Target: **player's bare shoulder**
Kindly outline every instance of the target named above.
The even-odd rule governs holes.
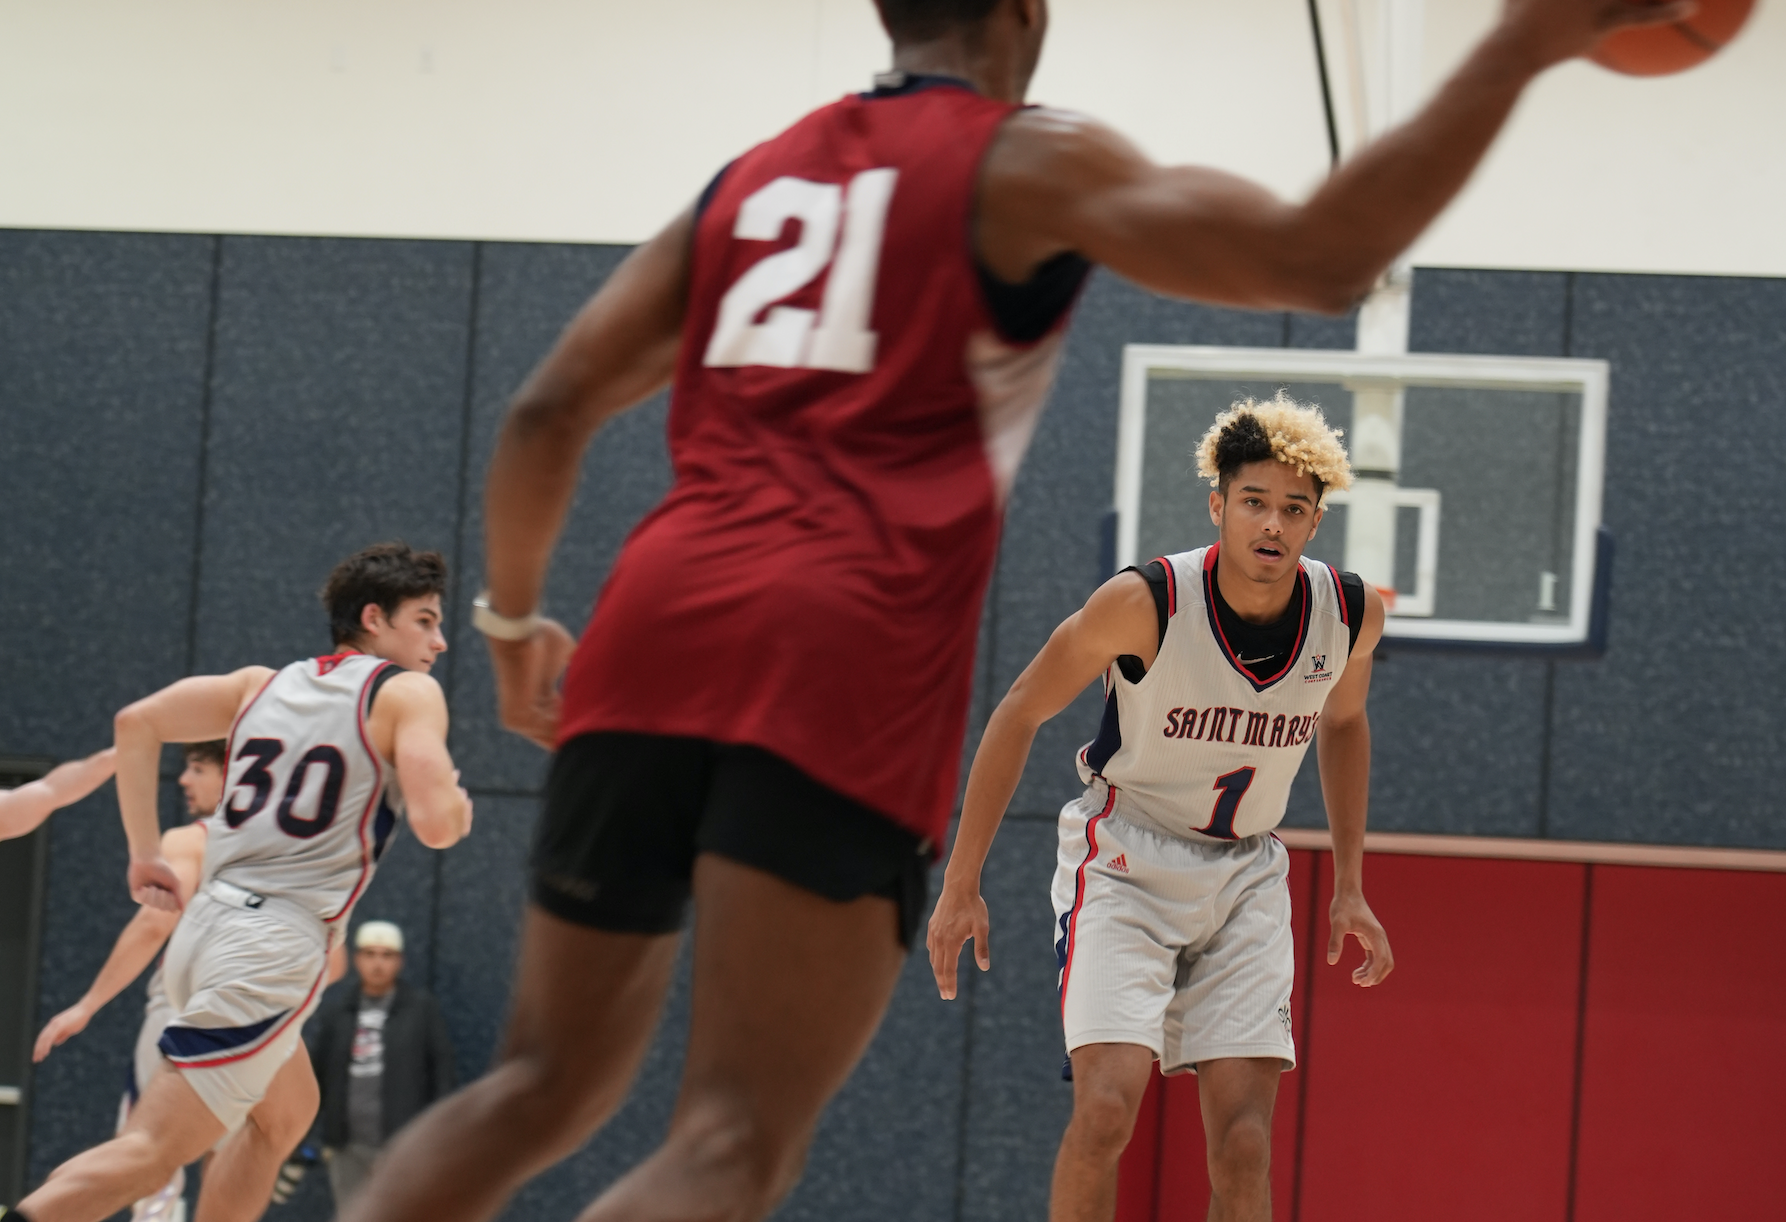
[[[448,707],[442,687],[433,676],[423,671],[401,670],[381,682],[374,693],[368,717],[368,730],[379,751],[387,760],[393,758],[395,739],[399,727],[423,726],[436,728],[444,739],[449,719]]]
[[[203,874],[205,853],[208,840],[208,830],[204,822],[195,822],[164,831],[161,842],[162,855],[178,876],[182,885],[181,899],[189,901]]]
[[[1134,144],[1110,126],[1082,112],[1032,106],[1011,114],[988,150],[982,170],[978,235],[980,255],[993,272],[1013,282],[1024,280],[1037,262],[1072,248],[1077,226],[1075,213],[1090,195],[1109,184],[1137,176],[1149,163]]]
[[[1047,171],[1079,173],[1118,167],[1137,160],[1145,162],[1145,156],[1134,143],[1111,126],[1083,112],[1066,109],[1036,106],[1017,111],[1006,121],[987,153],[986,175],[1040,175]]]
[[[207,829],[202,822],[194,822],[170,829],[163,833],[161,842],[163,854],[171,863],[176,856],[202,862],[208,837]]]
[[[373,710],[375,717],[381,707],[410,711],[434,707],[445,708],[444,692],[439,682],[430,674],[420,671],[403,670],[382,683],[375,694]]]
[[[1375,587],[1366,581],[1364,585],[1364,612],[1357,641],[1354,647],[1354,654],[1372,654],[1381,638],[1386,620],[1386,606],[1381,595]]]
[[[250,665],[229,673],[228,677],[235,685],[239,694],[237,705],[238,715],[246,709],[267,685],[279,673],[273,668],[261,665]]]
[[[1150,584],[1138,570],[1126,569],[1104,582],[1088,599],[1083,612],[1087,620],[1099,624],[1115,643],[1123,646],[1118,652],[1152,655],[1157,633],[1155,602]]]

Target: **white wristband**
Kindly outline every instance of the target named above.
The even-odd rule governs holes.
[[[522,617],[510,617],[499,614],[491,606],[489,593],[487,589],[478,594],[472,605],[472,626],[486,637],[506,641],[523,641],[533,635],[541,619],[537,610]]]

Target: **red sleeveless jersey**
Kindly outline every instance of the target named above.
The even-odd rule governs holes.
[[[1015,108],[952,83],[844,98],[739,158],[712,188],[694,231],[688,306],[669,422],[674,488],[627,539],[566,676],[561,741],[591,731],[631,731],[755,745],[781,756],[817,780],[940,845],[957,786],[983,593],[995,559],[1002,507],[1054,371],[1063,326],[1028,344],[1001,338],[984,296],[972,246],[973,205],[980,164],[1001,123]]]

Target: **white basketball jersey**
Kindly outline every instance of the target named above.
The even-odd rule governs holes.
[[[348,654],[302,660],[276,673],[237,718],[229,739],[226,789],[215,813],[210,817],[204,879],[219,879],[251,892],[293,901],[328,923],[344,918],[369,883],[377,861],[395,829],[402,807],[393,767],[377,755],[369,740],[365,723],[376,688],[402,668],[370,655]]]
[[[1283,819],[1290,790],[1326,699],[1346,668],[1351,637],[1338,573],[1328,565],[1304,558],[1296,578],[1302,584],[1304,612],[1294,647],[1282,670],[1261,682],[1242,667],[1223,636],[1212,602],[1216,546],[1162,558],[1168,574],[1168,621],[1157,659],[1138,684],[1130,682],[1114,664],[1105,673],[1106,705],[1098,736],[1078,753],[1079,773],[1087,784],[1101,777],[1116,793],[1112,811],[1131,822],[1182,838],[1233,840],[1269,832]]]

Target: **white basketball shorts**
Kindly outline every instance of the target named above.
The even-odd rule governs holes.
[[[164,1064],[159,1042],[164,1029],[175,1015],[167,997],[162,968],[158,966],[148,984],[143,1018],[134,1048],[130,1082],[128,1086],[128,1104],[132,1107]]]
[[[1092,1043],[1128,1043],[1152,1048],[1164,1074],[1193,1070],[1200,1061],[1231,1057],[1276,1057],[1291,1069],[1295,1063],[1290,1004],[1294,964],[1287,849],[1269,833],[1229,843],[1191,841],[1146,830],[1113,814],[1107,785],[1100,781],[1062,809],[1053,899],[1057,921],[1060,1000],[1067,1051]]]
[[[172,1015],[159,1039],[160,1050],[230,1132],[240,1127],[299,1043],[303,1022],[319,1003],[327,972],[329,930],[313,915],[280,899],[263,897],[214,879],[193,896],[174,932],[164,960],[163,977]]]

